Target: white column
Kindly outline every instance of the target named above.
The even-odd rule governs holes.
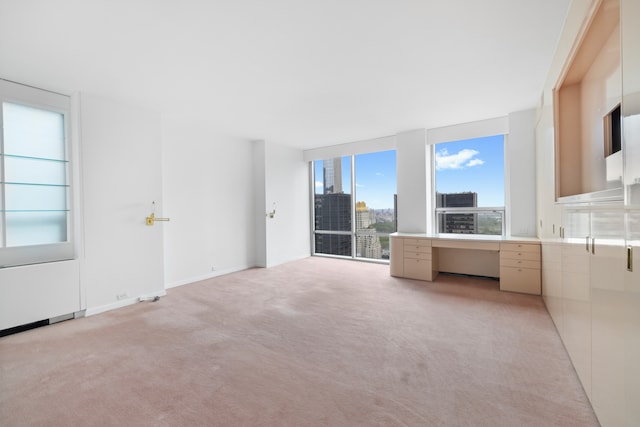
[[[508,230],[512,235],[521,236],[536,236],[536,176],[535,161],[536,157],[535,142],[535,110],[527,110],[509,114],[509,129],[508,138],[505,149],[505,189],[506,195],[505,204],[508,208],[507,219]]]
[[[431,202],[428,196],[431,179],[430,164],[426,142],[426,129],[419,129],[396,134],[397,189],[398,232],[407,232],[424,233],[428,231],[428,218],[430,218]]]

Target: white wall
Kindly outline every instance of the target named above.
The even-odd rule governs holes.
[[[255,266],[255,208],[253,178],[252,143],[244,139],[234,138],[217,133],[209,124],[164,117],[162,131],[164,208],[162,214],[171,218],[170,222],[162,224],[165,234],[164,254],[166,286],[171,287]]]
[[[162,197],[161,149],[160,117],[157,113],[120,102],[84,93],[81,99],[82,169],[84,228],[84,252],[80,257],[80,280],[85,291],[87,313],[94,313],[135,301],[136,297],[162,293],[164,288],[163,271],[163,224],[150,227],[145,224],[145,217],[150,214],[152,201],[156,202],[158,213],[163,212]]]
[[[310,201],[309,164],[304,160],[302,150],[296,149],[273,143],[267,142],[265,146],[265,183],[264,210],[257,213],[261,220],[266,222],[266,266],[272,266],[293,260],[305,257],[310,255]],[[274,209],[275,205],[276,213],[272,219],[266,214]]]

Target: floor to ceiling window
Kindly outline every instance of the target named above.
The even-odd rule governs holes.
[[[362,154],[355,156],[355,187],[356,201],[355,212],[356,218],[355,225],[356,257],[372,259],[389,259],[389,234],[397,231],[396,210],[396,154],[395,150]]]
[[[389,234],[396,231],[396,169],[395,149],[394,150],[313,161],[312,165],[314,182],[313,223],[314,253],[320,254],[381,260],[389,259]]]
[[[345,256],[352,256],[352,223],[351,158],[347,156],[323,160],[314,161],[314,232],[315,253],[322,254]]]

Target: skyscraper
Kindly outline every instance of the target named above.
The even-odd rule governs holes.
[[[438,215],[438,230],[442,233],[471,234],[478,234],[478,227],[477,214],[473,213],[442,213]],[[436,193],[436,208],[444,208],[449,207],[453,208],[466,207],[477,207],[477,193],[473,192],[463,192],[459,193]]]
[[[323,189],[322,194],[316,194],[314,199],[315,221],[315,231],[346,232],[351,232],[352,227],[351,204],[351,194],[343,194],[342,183],[342,170],[341,166],[342,158],[337,158],[323,160]],[[348,256],[352,256],[351,234],[315,233],[315,252],[319,253]]]
[[[330,231],[336,231],[351,232],[351,195],[342,193],[330,194],[315,194],[315,230]],[[319,253],[348,256],[352,256],[351,238],[351,234],[334,234],[316,233],[315,238],[315,252]]]
[[[362,202],[356,202],[356,255],[365,258],[380,259],[382,255],[382,248],[380,240],[375,229],[369,227],[372,223],[370,210],[366,207],[366,202],[360,201]]]
[[[339,193],[343,193],[342,186],[342,173],[341,169],[342,163],[342,159],[339,157],[331,159],[323,160],[323,174],[324,190],[324,194]]]

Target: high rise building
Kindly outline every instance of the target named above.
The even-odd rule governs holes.
[[[351,204],[351,194],[343,194],[341,164],[342,158],[323,160],[323,194],[316,194],[314,206],[315,212],[315,231],[332,231],[351,232],[352,227]],[[319,253],[348,256],[352,256],[352,249],[351,234],[341,234],[315,233],[315,252]]]
[[[438,215],[438,230],[442,233],[471,234],[478,234],[478,219],[476,213],[442,213]],[[460,193],[436,193],[436,208],[446,208],[477,207],[477,193],[473,192],[462,192]]]
[[[338,158],[323,160],[323,170],[324,194],[337,193],[342,193],[342,172],[341,170],[342,160],[339,156]]]
[[[342,193],[316,194],[314,207],[315,209],[315,230],[322,231],[351,231],[351,195]],[[315,233],[315,252],[319,253],[348,256],[352,256],[351,239],[351,235]]]
[[[376,259],[380,259],[382,256],[382,248],[380,240],[376,230],[368,227],[376,221],[371,219],[371,212],[367,207],[365,202],[356,202],[356,255],[360,257]]]

